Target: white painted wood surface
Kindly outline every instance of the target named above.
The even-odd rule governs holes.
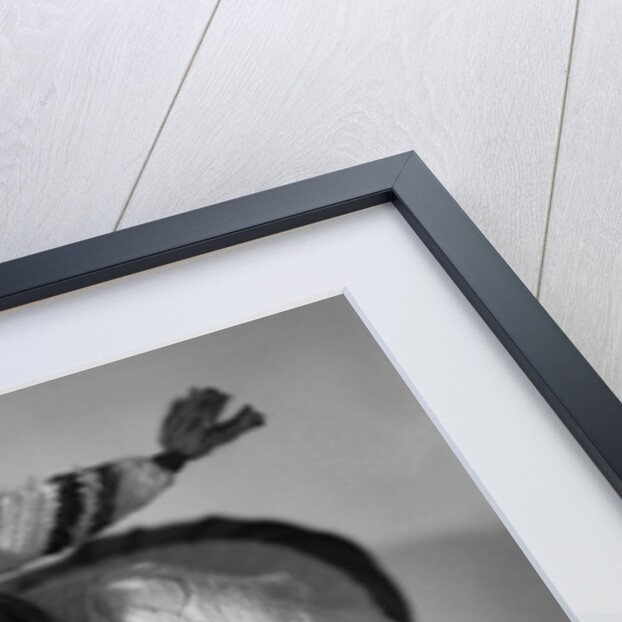
[[[223,0],[121,222],[124,227],[414,148],[530,287],[537,281],[574,11],[574,0],[514,2],[496,0],[459,2],[451,0],[364,0],[289,0]]]
[[[622,28],[622,4],[613,0],[596,2],[581,2],[568,89],[568,94],[542,279],[541,301],[618,396],[622,399],[622,127],[620,116],[622,105],[622,47],[620,43]]]
[[[134,0],[103,2],[96,0],[61,0],[42,2],[3,0],[0,4],[0,261],[111,231],[117,221],[211,15],[216,0],[184,0],[178,3],[161,0]]]

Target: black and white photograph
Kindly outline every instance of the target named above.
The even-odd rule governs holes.
[[[41,618],[68,622],[201,621],[283,621],[414,622],[560,620],[568,619],[442,437],[344,297],[340,296],[55,380],[0,397],[1,474],[8,489],[0,498],[0,568],[6,575],[2,591],[41,610]]]

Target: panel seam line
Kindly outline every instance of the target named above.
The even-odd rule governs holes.
[[[221,0],[217,0],[213,10],[207,21],[196,46],[195,47],[176,90],[157,131],[154,139],[148,151],[144,161],[134,182],[123,207],[114,225],[113,232],[118,230],[125,215],[139,183],[155,149],[164,128],[176,103],[176,102],[205,38],[209,28],[220,5]]]
[[[554,159],[546,212],[542,240],[541,251],[537,279],[535,289],[535,297],[540,300],[548,238],[551,218],[552,206],[556,184],[563,129],[567,104],[570,75],[576,36],[580,0],[576,0],[567,65],[558,129],[557,133]]]

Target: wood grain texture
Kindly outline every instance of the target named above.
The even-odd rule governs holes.
[[[620,122],[622,103],[622,48],[619,41],[622,28],[622,5],[614,0],[581,2],[579,10],[565,114],[541,285],[541,302],[617,395],[622,399],[622,126]]]
[[[223,0],[121,223],[124,227],[414,148],[529,286],[533,288],[537,279],[574,11],[573,0],[538,2],[424,0],[354,0],[334,1]]]
[[[0,5],[0,261],[113,230],[211,14],[216,0],[184,0],[178,4],[161,0],[130,0],[123,2],[102,2],[95,0],[56,0],[44,2],[5,0]]]

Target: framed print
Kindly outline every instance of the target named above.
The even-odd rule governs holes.
[[[41,550],[29,544],[32,556],[8,566],[1,594],[51,610],[66,584],[76,587],[81,608],[91,597],[77,579],[89,566],[107,568],[113,550],[138,558],[171,537],[178,546],[182,527],[204,546],[228,547],[234,539],[287,547],[327,565],[342,578],[309,580],[314,571],[268,563],[265,575],[282,574],[251,586],[259,607],[293,601],[310,619],[429,620],[619,620],[622,600],[617,588],[622,544],[621,479],[622,405],[421,161],[411,152],[0,264],[1,424],[3,484],[18,491],[21,479],[65,472],[75,485],[74,471],[136,453],[152,463],[158,437],[165,454],[170,448],[168,431],[191,430],[184,442],[196,445],[195,424],[161,424],[167,405],[190,389],[220,391],[266,414],[263,428],[182,470],[171,490],[96,542],[73,541],[71,534],[92,524],[94,495],[64,504],[55,498],[47,532],[37,525]],[[140,586],[170,579],[167,568],[142,574]],[[187,584],[201,593],[214,587],[193,575]],[[139,523],[148,526],[139,538],[122,531]],[[58,516],[71,518],[72,529],[56,529]],[[61,542],[50,561],[45,553],[51,542]],[[215,577],[235,570],[214,566]],[[342,561],[355,555],[357,571]],[[304,551],[293,543],[311,542]]]

